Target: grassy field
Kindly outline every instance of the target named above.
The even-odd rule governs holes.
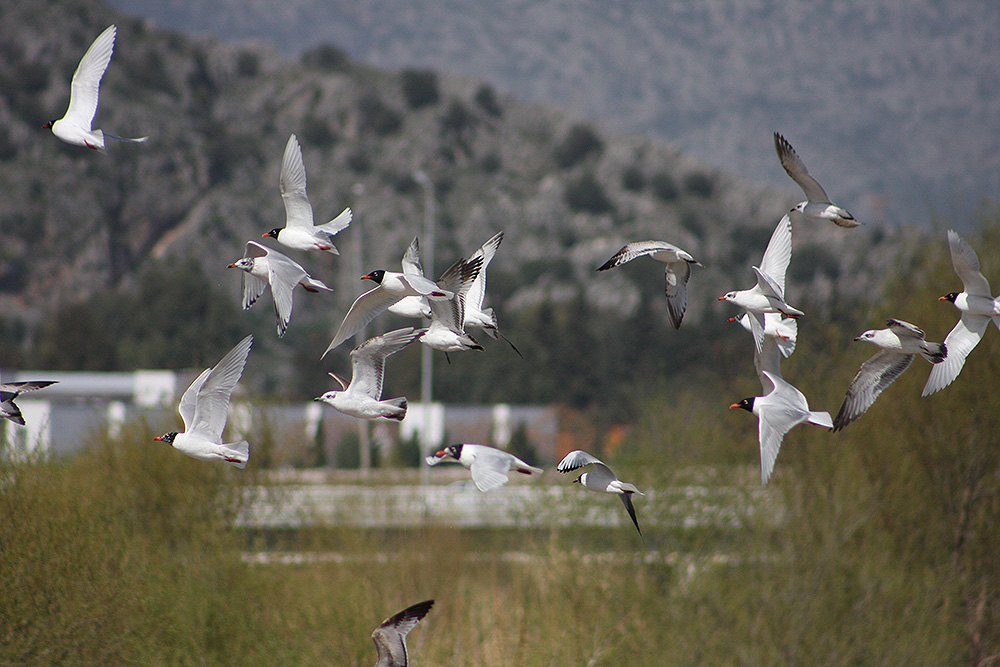
[[[989,330],[955,385],[929,398],[919,398],[928,367],[919,359],[859,421],[836,435],[815,427],[797,427],[786,438],[769,488],[756,487],[756,424],[751,416],[724,406],[758,390],[748,359],[746,377],[719,398],[665,387],[648,405],[612,462],[620,475],[646,490],[669,489],[688,471],[756,491],[776,512],[744,512],[733,526],[660,527],[653,499],[635,503],[648,534],[646,549],[630,527],[473,530],[430,526],[404,530],[364,530],[333,525],[281,532],[236,529],[234,520],[254,493],[279,493],[252,461],[246,472],[189,459],[150,440],[155,433],[138,426],[67,461],[0,462],[0,665],[302,665],[371,665],[375,655],[368,635],[381,620],[416,601],[434,597],[436,605],[410,636],[412,664],[504,667],[749,665],[965,665],[982,667],[1000,663],[1000,336]],[[782,371],[818,408],[835,411],[856,368],[872,353],[830,320],[815,319]],[[870,310],[871,327],[892,315],[916,322],[938,340],[955,322],[955,309],[925,296],[945,293],[955,282],[940,254],[905,269],[909,278],[895,286],[890,306]]]

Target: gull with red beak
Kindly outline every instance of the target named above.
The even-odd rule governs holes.
[[[934,365],[921,395],[926,396],[945,388],[957,378],[964,366],[967,357],[980,341],[991,320],[1000,330],[1000,297],[994,298],[991,292],[989,282],[981,272],[979,260],[973,248],[953,230],[949,230],[948,235],[951,256],[954,269],[963,282],[963,292],[952,292],[938,299],[944,301],[950,301],[961,313],[959,321],[945,339],[944,344],[947,348],[948,354],[944,362]]]
[[[352,210],[346,207],[336,218],[322,225],[314,225],[313,211],[306,192],[306,174],[301,149],[295,135],[289,137],[283,156],[279,185],[286,213],[286,226],[282,228],[274,228],[261,237],[272,237],[282,244],[293,249],[306,251],[313,250],[325,251],[338,256],[339,252],[332,242],[333,237],[348,226],[352,220]]]
[[[530,465],[511,454],[496,448],[478,444],[463,443],[449,446],[424,459],[431,466],[444,462],[456,462],[470,470],[473,481],[479,490],[485,492],[496,489],[508,482],[508,473],[512,470],[526,475],[541,474],[543,470]]]
[[[784,435],[793,427],[804,422],[833,429],[833,422],[828,412],[810,411],[805,395],[782,378],[779,372],[760,366],[761,383],[770,383],[772,389],[763,396],[745,398],[738,402],[730,405],[731,409],[741,408],[754,414],[759,419],[759,438],[762,485],[766,485],[772,473]],[[771,354],[772,362],[780,357],[775,354]]]
[[[362,276],[361,280],[372,280],[377,286],[357,298],[321,357],[354,335],[381,313],[386,311],[388,307],[406,296],[424,296],[432,300],[452,299],[454,292],[442,289],[433,281],[420,275],[392,272],[379,269]]]
[[[120,141],[137,143],[146,141],[148,137],[132,138],[125,138],[105,133],[99,129],[92,129],[92,125],[98,106],[100,82],[111,60],[116,34],[116,27],[112,24],[96,38],[83,57],[73,75],[71,85],[70,101],[67,111],[61,119],[50,121],[41,127],[51,130],[54,135],[66,143],[85,147],[104,152],[106,137]]]

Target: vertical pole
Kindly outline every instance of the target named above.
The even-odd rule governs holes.
[[[357,215],[364,192],[364,184],[359,182],[354,184],[352,191],[355,197],[354,208],[354,217],[352,221],[353,232],[356,241],[353,245],[354,250],[352,259],[355,275],[363,275],[362,238],[362,230],[361,223]],[[367,419],[358,419],[359,448],[359,464],[362,477],[366,479],[370,476],[371,464],[369,424]],[[367,327],[363,327],[355,337],[355,346],[360,345],[366,339]]]
[[[423,424],[420,438],[421,458],[421,484],[426,485],[429,480],[429,468],[425,460],[434,444],[430,441],[431,435],[431,414],[433,367],[432,349],[426,345],[421,345],[421,396]],[[423,236],[421,243],[421,258],[426,277],[435,281],[434,264],[436,222],[435,217],[433,183],[424,171],[418,171],[413,174],[415,179],[424,189],[424,213]]]

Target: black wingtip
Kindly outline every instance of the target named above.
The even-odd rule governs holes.
[[[423,619],[433,606],[436,601],[433,599],[429,599],[410,606],[393,616],[390,620],[393,622],[398,622],[404,620],[412,620],[419,621]]]

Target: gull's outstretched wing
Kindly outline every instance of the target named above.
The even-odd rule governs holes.
[[[90,131],[98,106],[100,83],[111,59],[116,35],[116,28],[113,24],[100,34],[91,45],[81,60],[72,78],[70,103],[63,120]]]

